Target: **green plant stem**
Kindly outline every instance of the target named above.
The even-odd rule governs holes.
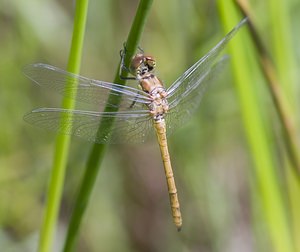
[[[272,152],[263,123],[263,116],[255,90],[253,73],[248,70],[253,69],[250,65],[250,61],[247,57],[249,52],[249,47],[244,47],[247,41],[243,40],[238,37],[229,46],[231,50],[232,60],[234,73],[236,80],[236,90],[239,100],[243,117],[243,121],[246,134],[254,163],[254,167],[255,181],[258,187],[259,195],[263,216],[271,243],[272,247],[271,251],[286,252],[293,252],[293,244],[285,210],[284,203],[280,190],[275,165],[272,156]],[[231,26],[238,20],[237,15],[232,2],[219,0],[219,8],[225,25]],[[254,55],[254,50],[251,54]]]
[[[283,129],[285,142],[287,147],[287,152],[290,159],[296,175],[299,180],[300,174],[300,162],[299,147],[297,141],[297,134],[295,124],[296,124],[295,119],[291,116],[292,112],[289,102],[285,98],[282,86],[279,82],[279,76],[276,74],[275,67],[267,52],[267,50],[264,45],[256,31],[253,21],[252,14],[249,7],[245,1],[238,0],[238,4],[242,11],[248,16],[250,32],[257,49],[259,53],[260,65],[266,78],[270,92],[276,108]]]
[[[290,1],[283,1],[277,6],[272,7],[272,11],[277,13],[272,13],[273,23],[273,30],[274,36],[280,37],[280,41],[276,41],[275,46],[272,51],[276,51],[276,56],[272,59],[279,63],[276,69],[274,62],[267,53],[266,47],[263,43],[261,37],[257,33],[255,20],[259,20],[251,9],[247,0],[237,0],[239,8],[250,18],[250,29],[252,37],[258,51],[262,69],[268,83],[269,88],[283,129],[283,135],[287,148],[287,156],[291,162],[285,162],[286,182],[288,190],[289,206],[290,212],[291,224],[296,251],[300,251],[300,243],[299,239],[300,229],[300,220],[299,216],[300,208],[300,202],[299,198],[300,188],[300,158],[298,138],[296,130],[297,112],[297,106],[295,100],[295,94],[298,92],[294,92],[297,78],[293,78],[292,74],[297,67],[297,65],[291,54],[294,54],[291,39],[292,33],[290,33],[289,17],[286,14],[289,7]],[[269,5],[276,5],[277,1],[273,2],[269,0]],[[279,23],[279,29],[276,28]]]
[[[46,210],[40,235],[39,246],[39,252],[53,252],[52,246],[54,233],[58,215],[63,188],[66,165],[68,157],[68,153],[70,142],[70,136],[64,135],[58,135],[56,139],[54,157],[52,171],[48,190]],[[67,70],[74,73],[79,73],[81,59],[87,12],[88,6],[88,0],[77,0],[76,5],[73,34]],[[74,107],[74,100],[64,98],[62,104],[63,108],[70,109]],[[70,86],[70,83],[66,84]]]
[[[94,144],[91,151],[87,162],[84,176],[74,205],[74,209],[72,213],[64,248],[64,252],[73,251],[75,247],[78,234],[83,215],[88,204],[95,181],[98,173],[100,169],[100,165],[103,159],[106,148],[106,145]],[[126,53],[124,61],[125,65],[128,66],[133,54],[136,50],[142,33],[143,28],[151,6],[153,0],[141,0],[138,7],[134,21],[127,39],[126,46]],[[105,128],[100,124],[97,134],[101,135],[105,132],[109,131],[113,124],[113,120],[112,119],[110,126]],[[125,81],[120,79],[119,74],[119,69],[118,67],[114,82],[116,83],[125,85]],[[111,103],[117,104],[119,102],[118,97],[114,96],[109,96],[108,100],[110,104]],[[115,111],[110,108],[106,107],[104,111],[108,112]],[[122,70],[122,76],[126,76],[128,74]]]

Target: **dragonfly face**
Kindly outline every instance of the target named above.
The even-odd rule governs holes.
[[[132,59],[130,67],[130,71],[132,74],[138,78],[142,78],[142,76],[146,75],[154,71],[156,64],[156,62],[152,56],[145,56],[144,54],[140,53],[138,54],[136,54]]]

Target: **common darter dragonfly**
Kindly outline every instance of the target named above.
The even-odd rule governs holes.
[[[182,225],[182,219],[178,197],[167,144],[167,136],[188,120],[198,107],[205,89],[212,81],[214,76],[222,69],[228,58],[219,56],[226,45],[246,22],[245,18],[236,26],[212,49],[204,56],[181,75],[167,90],[161,81],[154,73],[156,65],[155,59],[151,56],[144,55],[142,51],[134,56],[128,69],[133,79],[137,80],[140,89],[102,81],[91,79],[70,73],[53,66],[39,63],[27,66],[24,70],[25,75],[39,85],[56,91],[65,96],[76,99],[77,101],[97,105],[95,111],[57,108],[38,108],[25,115],[24,119],[31,124],[61,133],[74,135],[100,144],[113,143],[126,143],[143,142],[152,135],[156,133],[162,157],[167,183],[173,220],[179,231]],[[118,103],[108,97],[118,98]],[[98,131],[100,124],[103,131]],[[69,83],[75,85],[65,85]]]

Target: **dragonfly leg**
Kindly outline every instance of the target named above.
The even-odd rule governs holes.
[[[129,108],[133,108],[138,98],[139,94],[138,92],[137,92],[135,97],[132,103]],[[142,86],[138,85],[139,88],[142,88],[140,87]]]
[[[144,50],[139,46],[138,45],[138,49],[141,54],[144,54]]]
[[[122,73],[124,71],[128,72],[130,75],[130,72],[128,68],[124,65],[123,60],[122,58],[119,70],[119,78],[122,80],[138,80],[136,79],[138,78],[134,77],[123,76]]]
[[[127,73],[132,74],[129,68],[125,66],[125,57],[127,52],[126,43],[125,41],[123,44],[123,49],[120,50],[121,63],[120,66],[119,71],[119,75],[120,79],[125,80],[137,80],[137,78],[135,77],[130,77],[124,76],[122,75],[122,71],[126,71]],[[138,50],[140,54],[144,54],[144,50],[139,46],[138,45]]]
[[[123,49],[120,50],[121,64],[120,62],[119,75],[120,79],[125,80],[136,80],[136,77],[132,77],[124,76],[122,74],[123,71],[125,71],[130,74],[130,71],[128,67],[126,67],[124,62],[126,53],[127,51],[126,46],[126,42],[124,42],[123,45]]]
[[[133,108],[137,100],[137,95],[134,101],[133,101],[129,108]]]

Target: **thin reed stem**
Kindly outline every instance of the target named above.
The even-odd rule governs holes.
[[[64,247],[64,252],[69,252],[74,250],[82,219],[90,198],[93,187],[95,183],[106,148],[106,145],[94,144],[87,161],[84,174],[75,203],[70,222]],[[147,17],[153,0],[141,0],[138,7],[126,44],[126,52],[124,63],[127,67],[137,48],[144,26]],[[101,135],[105,132],[109,131],[114,122],[112,118],[110,126],[106,122],[106,126],[100,124],[97,134]],[[121,84],[125,84],[125,81],[120,79],[119,74],[119,67],[118,67],[114,81],[116,83]],[[114,96],[109,96],[108,101],[111,103],[116,104],[119,102],[118,97]],[[112,108],[106,107],[104,111],[112,111]],[[126,76],[127,72],[122,72],[122,76]]]
[[[57,220],[63,189],[66,165],[68,157],[68,153],[70,144],[70,136],[66,135],[58,135],[56,139],[54,157],[52,171],[48,190],[45,214],[40,235],[39,246],[39,252],[53,252],[52,246]],[[69,72],[75,73],[79,73],[82,51],[85,29],[86,20],[88,5],[88,0],[77,0],[75,12],[73,33],[69,58],[67,68]],[[70,99],[64,98],[62,104],[62,108],[71,109],[74,107],[74,100]],[[70,83],[66,84],[70,86]]]

